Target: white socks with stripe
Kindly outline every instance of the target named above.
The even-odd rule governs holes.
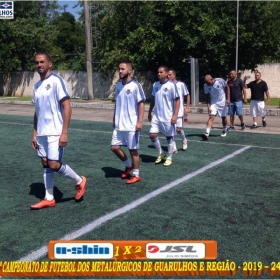
[[[69,178],[75,181],[76,185],[81,183],[82,182],[82,178],[78,175],[66,164],[62,164],[59,170],[58,169],[58,173],[65,177]]]

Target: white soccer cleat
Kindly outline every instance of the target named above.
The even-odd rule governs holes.
[[[187,140],[186,138],[183,142],[183,144],[182,149],[185,150],[186,150],[188,146],[187,141]]]

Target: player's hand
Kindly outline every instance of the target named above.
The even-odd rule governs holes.
[[[177,120],[177,116],[173,116],[171,120],[171,124],[176,124]]]
[[[67,133],[62,133],[59,140],[59,147],[65,147],[67,145],[68,141],[68,137]]]
[[[148,121],[151,122],[152,118],[152,114],[150,112],[148,115]]]
[[[267,98],[267,104],[270,105],[270,98]]]
[[[186,114],[186,116],[189,112],[189,108],[187,106],[184,110],[184,114]]]
[[[31,143],[32,148],[36,150],[37,150],[37,141],[36,137],[33,137]]]
[[[245,105],[248,101],[247,98],[245,98],[244,101]]]
[[[136,131],[141,131],[142,129],[142,122],[138,122],[136,126]]]
[[[230,105],[230,100],[228,98],[226,101],[227,106],[228,105]]]

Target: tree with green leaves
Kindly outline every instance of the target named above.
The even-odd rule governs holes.
[[[235,69],[236,41],[236,21],[237,1],[95,1],[91,1],[92,25],[92,59],[94,69],[106,73],[116,68],[120,60],[126,58],[131,59],[138,71],[151,71],[155,73],[157,68],[160,64],[165,64],[177,70],[179,77],[185,79],[189,78],[189,64],[183,62],[192,57],[199,58],[200,76],[209,73],[217,77],[226,77],[230,69]],[[56,1],[14,1],[14,8],[15,16],[13,20],[0,20],[0,37],[0,69],[8,71],[15,70],[34,70],[33,61],[35,52],[43,50],[48,51],[54,60],[54,69],[86,70],[85,53],[85,30],[82,15],[80,21],[76,21],[73,15],[64,11],[66,7],[60,7]],[[279,61],[280,49],[280,18],[280,1],[239,1],[239,69],[254,69],[258,63]]]
[[[53,54],[56,58],[58,63],[56,67],[67,70],[67,69],[76,70],[85,70],[86,66],[85,58],[83,54],[85,53],[85,31],[84,27],[80,22],[76,22],[75,18],[70,12],[64,12],[59,16],[52,21],[52,25],[56,26],[58,32],[55,44],[57,53]]]
[[[54,68],[77,70],[85,70],[85,60],[83,54],[85,50],[84,28],[82,23],[76,21],[73,15],[69,13],[60,13],[59,11],[61,8],[56,1],[14,1],[14,19],[10,20],[0,20],[0,33],[1,31],[0,46],[1,50],[0,57],[0,69],[3,71],[13,71],[34,70],[34,56],[37,51],[47,51],[52,57],[54,64]]]
[[[55,40],[57,34],[55,28],[47,28],[47,19],[39,14],[44,12],[44,1],[40,2],[14,2],[15,8],[14,7],[15,14],[13,20],[4,20],[0,21],[0,26],[1,34],[3,34],[0,39],[1,54],[0,63],[1,70],[11,71],[12,70],[29,70],[34,69],[34,54],[39,50],[52,49],[54,40]]]
[[[212,75],[225,78],[230,70],[235,68],[236,46],[236,23],[237,1],[155,1],[109,2],[93,2],[99,33],[98,48],[93,51],[93,60],[101,62],[99,70],[106,71],[115,68],[119,60],[125,57],[133,61],[138,71],[156,71],[158,65],[165,64],[178,70],[180,76],[184,78],[189,75],[189,66],[182,61],[191,57],[199,58],[200,76],[210,72]],[[278,56],[280,43],[279,28],[280,21],[278,17],[280,10],[280,2],[260,1],[255,2],[245,1],[240,1],[239,44],[239,69],[254,69],[257,65],[271,60]]]

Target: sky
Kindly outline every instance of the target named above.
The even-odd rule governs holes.
[[[58,4],[62,6],[66,4],[68,4],[68,8],[67,6],[66,11],[72,13],[75,17],[77,20],[79,17],[79,15],[75,12],[83,10],[83,7],[79,7],[81,6],[79,4],[78,7],[74,9],[73,6],[77,4],[79,2],[74,0],[72,1],[57,1]]]

